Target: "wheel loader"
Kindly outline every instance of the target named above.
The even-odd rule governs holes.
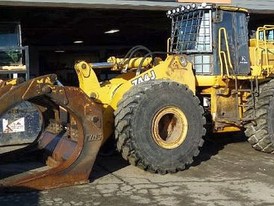
[[[39,157],[42,165],[39,169],[29,169],[25,173],[4,178],[0,182],[2,188],[21,187],[36,189],[50,188],[86,182],[100,147],[108,138],[115,138],[118,152],[131,164],[148,171],[161,174],[172,173],[186,169],[191,164],[203,145],[206,130],[216,133],[234,132],[244,130],[248,140],[255,149],[269,153],[274,153],[274,97],[274,26],[266,25],[259,27],[253,37],[249,37],[248,24],[248,11],[242,8],[203,3],[199,4],[183,5],[167,12],[167,17],[171,19],[172,28],[166,52],[153,52],[141,45],[133,47],[123,58],[111,57],[105,62],[93,63],[82,61],[75,63],[75,69],[79,82],[79,88],[59,86],[55,75],[46,75],[22,83],[17,80],[3,82],[0,91],[0,113],[2,114],[17,103],[24,101],[28,101],[37,106],[43,120],[43,126],[40,134],[34,143],[20,150],[0,156],[1,163],[0,167],[4,168],[8,161],[18,160],[15,154]],[[103,70],[118,73],[115,77],[100,82],[97,73]],[[140,57],[140,51],[145,54]]]

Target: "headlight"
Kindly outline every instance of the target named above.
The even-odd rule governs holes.
[[[207,3],[204,2],[200,5],[204,8],[207,6]]]

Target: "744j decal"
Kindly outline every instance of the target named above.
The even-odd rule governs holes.
[[[133,85],[137,85],[144,82],[156,79],[156,75],[154,71],[152,70],[149,72],[144,74],[144,75],[137,78],[131,81],[131,82]]]

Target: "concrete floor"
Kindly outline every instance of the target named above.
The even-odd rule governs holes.
[[[91,183],[84,185],[70,187],[38,192],[32,192],[0,194],[0,206],[13,205],[60,205],[64,206],[77,205],[102,205],[106,206],[133,205],[159,205],[166,206],[193,205],[218,206],[225,205],[238,206],[249,206],[254,205],[259,206],[274,205],[274,156],[258,152],[251,148],[249,144],[240,136],[224,135],[207,141],[204,146],[199,157],[195,162],[188,170],[174,174],[163,175],[151,174],[129,165],[121,159],[118,154],[108,157],[99,157],[91,177]]]

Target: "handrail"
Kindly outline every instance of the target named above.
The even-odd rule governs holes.
[[[170,48],[171,38],[168,38],[167,41],[167,53],[171,52],[170,51]]]
[[[255,61],[258,67],[259,66],[262,70],[263,68],[263,67],[267,70],[267,74],[271,73],[270,72],[271,65],[268,63],[270,62],[269,58],[269,54],[271,50],[271,49],[268,48],[268,42],[270,42],[267,38],[267,33],[265,32],[273,30],[273,34],[274,32],[274,25],[265,25],[262,27],[258,27],[256,33],[256,51],[257,53],[260,52],[262,61],[261,59],[260,63],[257,58],[258,58],[259,55],[255,55],[256,61]],[[262,39],[260,39],[260,35],[262,32]],[[265,65],[263,65],[263,63],[265,60]]]
[[[227,34],[226,29],[223,27],[222,26],[219,30],[218,41],[218,50],[221,66],[221,72],[223,75],[223,70],[224,70],[223,66],[222,55],[223,54],[225,62],[226,70],[228,76],[230,76],[228,68],[233,69],[233,67],[231,61],[230,49],[229,48]],[[225,42],[226,52],[221,50],[222,34],[224,35]]]

